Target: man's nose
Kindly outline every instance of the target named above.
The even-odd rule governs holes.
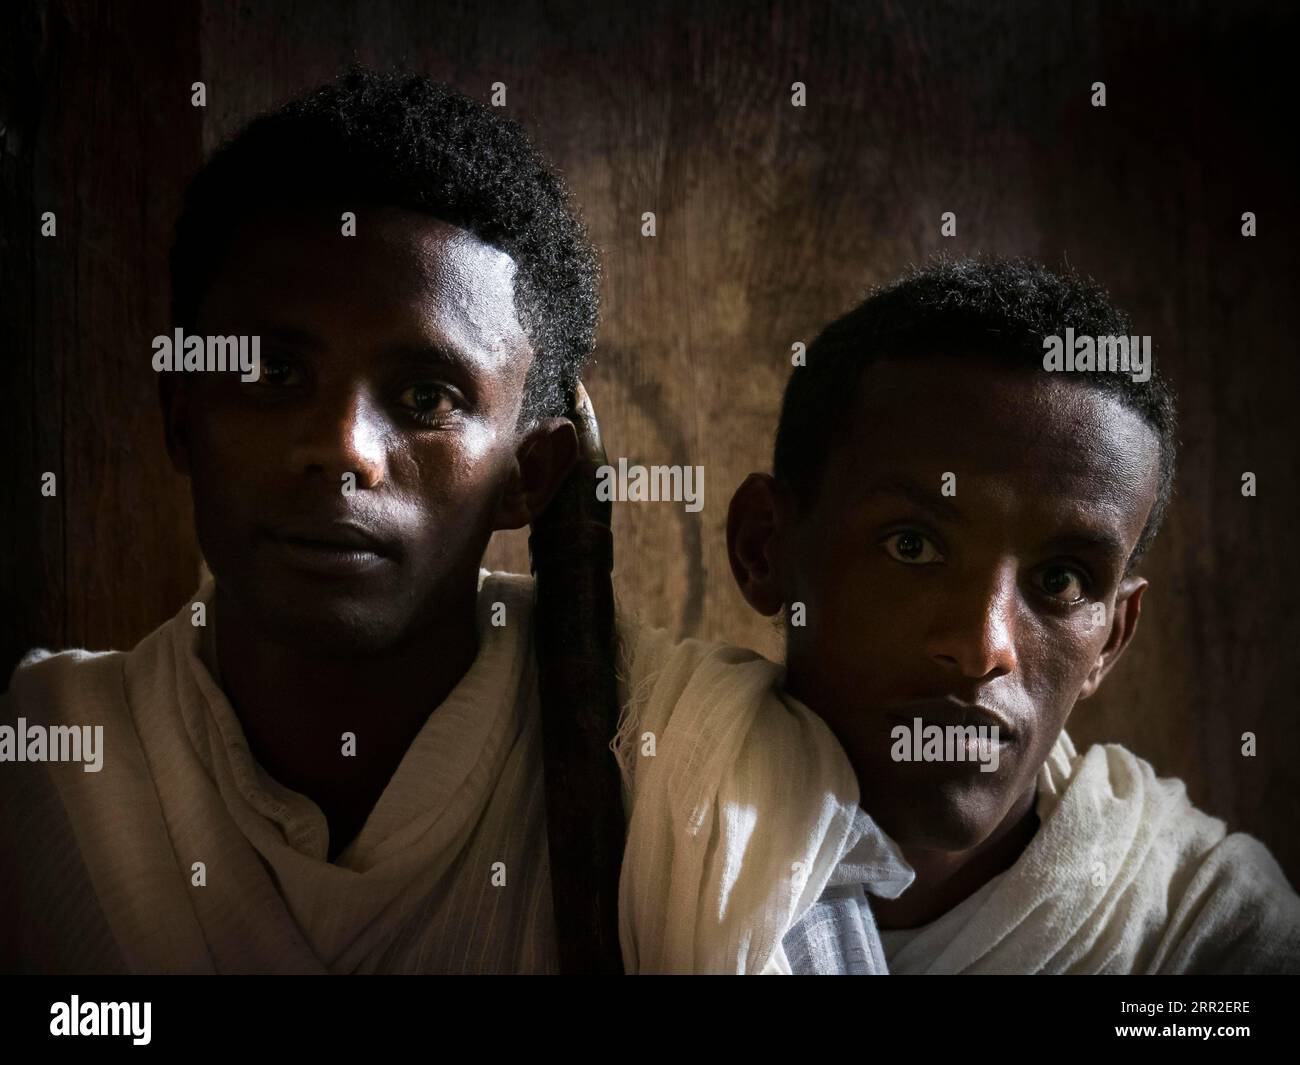
[[[304,414],[299,433],[290,453],[290,468],[296,474],[321,477],[342,489],[346,475],[353,474],[356,490],[373,489],[386,478],[387,428],[383,413],[363,389],[351,388],[327,395]]]
[[[1015,566],[1005,565],[991,573],[976,574],[954,589],[940,607],[928,643],[928,650],[932,658],[972,679],[989,679],[1013,672],[1018,666],[1015,642],[1016,618],[1019,596]]]

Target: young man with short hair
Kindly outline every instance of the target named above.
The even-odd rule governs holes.
[[[777,435],[773,475],[751,474],[732,499],[727,532],[733,572],[747,601],[763,615],[787,612],[787,692],[819,713],[840,739],[857,773],[863,808],[901,849],[907,867],[842,876],[785,941],[795,971],[996,972],[1244,972],[1300,969],[1300,901],[1265,847],[1190,806],[1182,782],[1157,778],[1150,765],[1117,744],[1077,752],[1063,729],[1077,702],[1093,694],[1134,637],[1147,582],[1136,569],[1162,521],[1172,491],[1176,446],[1173,396],[1160,374],[1143,367],[1127,322],[1096,285],[1022,260],[939,261],[884,288],[823,330],[789,380]],[[1069,336],[1126,339],[1130,365],[1056,372],[1051,339]],[[959,729],[958,744],[934,743]]]
[[[195,336],[260,338],[260,373],[166,371],[162,383],[168,451],[191,482],[198,539],[215,580],[131,652],[33,652],[16,670],[0,722],[32,758],[0,764],[0,968],[60,972],[554,972],[559,966],[550,891],[530,578],[485,573],[479,566],[492,531],[524,527],[541,513],[576,459],[575,429],[564,416],[592,350],[598,302],[596,261],[561,183],[514,123],[442,85],[358,71],[251,124],[205,166],[187,194],[172,257],[174,325]],[[618,915],[627,971],[787,971],[780,939],[798,911],[816,898],[844,848],[863,833],[852,770],[825,725],[775,692],[776,669],[751,654],[624,628],[631,746],[619,746],[629,823]],[[101,730],[99,770],[50,760],[29,739],[59,730]]]

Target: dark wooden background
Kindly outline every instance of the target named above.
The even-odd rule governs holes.
[[[776,631],[744,606],[727,569],[722,531],[729,494],[749,470],[765,469],[790,350],[872,285],[933,252],[996,251],[1070,262],[1104,280],[1154,342],[1181,392],[1184,448],[1178,499],[1145,570],[1152,582],[1137,643],[1097,698],[1081,705],[1069,727],[1079,741],[1119,740],[1186,781],[1196,803],[1267,841],[1294,882],[1300,878],[1300,731],[1290,679],[1300,635],[1294,426],[1297,245],[1292,44],[1297,26],[1285,3],[864,3],[849,5],[646,2],[618,12],[572,3],[178,3],[17,3],[0,16],[0,328],[4,373],[0,644],[5,674],[29,646],[127,647],[176,610],[193,588],[198,562],[184,485],[164,463],[148,339],[167,327],[165,249],[183,183],[203,156],[251,114],[334,74],[350,60],[422,70],[487,100],[493,81],[507,84],[509,104],[568,176],[605,260],[600,362],[588,377],[611,454],[634,462],[703,464],[706,507],[697,515],[672,504],[615,507],[618,592],[650,622],[780,653]],[[527,569],[520,533],[493,543],[491,563]],[[41,211],[57,212],[58,239],[38,236]],[[190,107],[191,82],[208,85],[207,110]],[[58,497],[39,496],[40,474],[58,474]],[[957,213],[958,237],[940,237],[939,215]],[[641,212],[657,212],[658,236],[640,236]],[[1108,107],[1089,106],[1092,82],[1106,82]],[[1244,210],[1258,214],[1259,236],[1239,235]],[[1242,759],[1240,735],[1258,734],[1258,757]],[[790,84],[807,83],[807,108],[791,107]],[[1257,473],[1259,497],[1241,497],[1240,477]]]

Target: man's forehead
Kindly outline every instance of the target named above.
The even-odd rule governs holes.
[[[210,291],[207,305],[307,332],[325,330],[337,315],[353,330],[377,334],[412,329],[424,332],[437,346],[496,361],[496,357],[514,357],[528,342],[514,305],[515,260],[462,228],[411,210],[361,207],[357,212],[355,236],[345,236],[332,213],[328,218],[315,209],[292,213],[263,225],[242,225],[233,239],[227,264]],[[414,347],[418,339],[410,334],[406,340]]]
[[[517,264],[510,255],[459,226],[412,211],[395,208],[378,208],[366,218],[375,236],[398,269],[408,271],[452,298],[467,304],[477,292],[484,292],[507,307],[512,305]]]
[[[363,278],[362,263],[368,273],[380,272],[389,286],[397,285],[397,295],[424,294],[427,290],[444,291],[465,301],[477,288],[511,303],[516,266],[511,256],[466,230],[448,222],[405,208],[355,206],[351,219],[333,206],[313,204],[302,208],[256,216],[239,225],[231,239],[230,256],[245,265],[279,267],[291,262],[298,272],[326,276],[345,272],[353,281]]]
[[[1031,499],[1063,507],[1073,501],[1098,508],[1097,520],[1133,517],[1144,521],[1158,484],[1159,452],[1155,430],[1113,394],[1061,377],[1031,370],[1005,369],[981,360],[944,358],[876,363],[864,371],[849,437],[847,463],[837,463],[862,490],[882,479],[911,478],[938,492],[944,473],[956,474],[955,502],[977,495],[995,502]]]

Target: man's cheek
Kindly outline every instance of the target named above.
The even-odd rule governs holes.
[[[1073,702],[1095,665],[1106,643],[1107,633],[1104,628],[1096,632],[1081,630],[1070,633],[1059,643],[1059,651],[1053,660],[1058,667],[1049,679],[1055,698],[1059,701]]]
[[[843,700],[859,706],[881,701],[905,684],[897,679],[905,676],[909,660],[897,633],[873,617],[857,616],[844,622],[845,632],[841,637],[829,640],[817,650],[828,684],[833,685]]]
[[[246,438],[230,432],[220,433],[211,425],[196,426],[190,437],[190,460],[191,478],[196,490],[220,498],[237,498],[267,471],[271,456],[283,453],[270,447],[249,447]]]
[[[411,454],[425,470],[440,470],[461,480],[490,479],[490,473],[504,460],[509,458],[507,443],[494,427],[477,418],[469,418],[453,431],[436,438],[434,446]]]
[[[861,665],[872,661],[874,668],[888,668],[907,659],[907,649],[921,647],[920,620],[914,616],[915,604],[894,603],[880,596],[863,591],[836,605],[834,616],[842,621],[845,650],[852,660]]]

